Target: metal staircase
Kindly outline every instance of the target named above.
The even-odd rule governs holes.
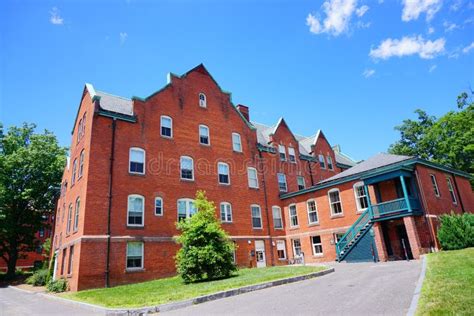
[[[351,250],[357,243],[373,225],[372,219],[373,217],[370,206],[368,209],[361,214],[357,220],[336,244],[337,261],[340,262],[348,255]]]

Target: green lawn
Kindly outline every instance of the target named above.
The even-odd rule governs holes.
[[[109,288],[98,289],[62,294],[63,297],[84,302],[110,307],[134,307],[151,306],[187,299],[221,291],[285,278],[307,274],[318,271],[323,270],[325,267],[305,266],[283,266],[277,267],[246,269],[239,270],[236,276],[226,279],[208,282],[204,282],[189,284],[184,284],[180,277],[173,277],[146,282]]]
[[[444,251],[428,255],[426,276],[423,285],[420,299],[417,311],[417,315],[474,315],[474,248],[454,251]]]

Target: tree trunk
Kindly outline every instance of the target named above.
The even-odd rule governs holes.
[[[18,256],[18,249],[15,247],[11,247],[13,248],[9,251],[8,255],[7,270],[6,278],[9,279],[11,279],[15,277],[16,267]]]

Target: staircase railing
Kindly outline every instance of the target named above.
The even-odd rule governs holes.
[[[349,229],[339,240],[336,244],[336,248],[338,260],[341,260],[342,253],[346,247],[350,242],[354,240],[361,231],[361,230],[366,228],[367,224],[369,224],[371,219],[370,208],[362,213],[356,221]]]

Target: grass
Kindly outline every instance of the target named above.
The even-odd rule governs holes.
[[[270,281],[317,272],[324,269],[324,267],[318,266],[283,266],[281,267],[275,267],[247,269],[242,269],[238,271],[236,275],[230,278],[219,280],[189,284],[185,284],[179,276],[151,281],[147,282],[108,288],[89,290],[72,293],[65,293],[61,295],[63,297],[84,302],[95,304],[107,307],[134,307],[151,306],[187,299],[217,292]]]
[[[467,249],[452,251],[444,251],[427,255],[427,270],[416,315],[474,315],[474,248],[467,248]]]

